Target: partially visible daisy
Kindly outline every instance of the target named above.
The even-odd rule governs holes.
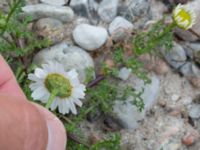
[[[73,69],[68,72],[65,71],[63,66],[60,64],[56,62],[50,62],[42,65],[42,68],[36,68],[34,74],[29,74],[28,78],[32,81],[34,82],[30,84],[30,88],[32,91],[32,95],[31,95],[34,100],[38,100],[44,103],[46,103],[46,108],[51,108],[51,110],[55,110],[58,107],[59,112],[63,114],[69,113],[70,111],[74,114],[78,114],[76,109],[75,104],[81,107],[83,103],[79,100],[84,98],[85,96],[85,92],[86,88],[85,85],[84,85],[80,83],[78,78],[78,74],[75,69]]]
[[[196,17],[196,16],[193,10],[190,9],[186,6],[180,4],[178,5],[177,5],[173,11],[173,18],[177,26],[181,28],[186,30],[190,28],[194,25]]]

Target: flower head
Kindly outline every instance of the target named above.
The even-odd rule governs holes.
[[[70,110],[73,114],[77,114],[77,110],[76,109],[75,104],[81,107],[83,103],[79,100],[83,98],[84,98],[85,94],[84,92],[86,88],[85,89],[85,85],[81,84],[78,79],[78,75],[75,69],[73,69],[68,72],[65,71],[62,65],[56,62],[50,62],[42,65],[42,68],[36,68],[34,74],[29,74],[28,78],[34,82],[30,84],[30,88],[33,92],[31,96],[32,96],[34,100],[39,100],[44,103],[47,103],[49,98],[52,94],[55,94],[55,98],[50,106],[51,110],[55,110],[58,107],[59,112],[63,114],[69,113]]]
[[[178,27],[179,27],[186,30],[190,28],[194,25],[196,17],[196,16],[193,10],[191,10],[186,6],[180,4],[178,5],[177,5],[175,9],[173,11],[173,18]]]

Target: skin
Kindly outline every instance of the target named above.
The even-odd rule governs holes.
[[[20,88],[10,68],[1,55],[0,56],[0,134],[0,149],[9,150],[14,150],[12,149],[19,150],[64,150],[66,143],[66,133],[63,125],[59,119],[50,112],[41,106],[37,105],[38,104],[31,103],[27,100],[23,92]]]

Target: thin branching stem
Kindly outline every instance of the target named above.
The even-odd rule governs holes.
[[[4,36],[3,35],[5,32],[7,28],[9,22],[14,13],[21,3],[22,0],[17,0],[19,1],[14,1],[14,3],[12,7],[11,8],[10,12],[9,12],[7,17],[6,18],[6,23],[1,33],[0,32],[0,36]]]

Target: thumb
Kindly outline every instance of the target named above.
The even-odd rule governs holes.
[[[0,93],[9,94],[7,95],[12,95],[22,98],[20,99],[25,99],[25,95],[24,95],[15,78],[13,73],[10,68],[1,55],[0,56]]]

